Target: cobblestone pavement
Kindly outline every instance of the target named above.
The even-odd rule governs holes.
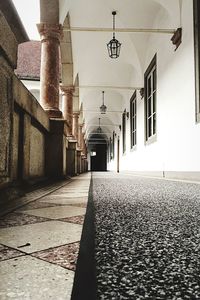
[[[93,173],[93,194],[95,210],[95,252],[97,280],[97,299],[107,300],[162,299],[172,300],[191,299],[200,299],[200,188],[199,184],[138,177],[108,173]]]

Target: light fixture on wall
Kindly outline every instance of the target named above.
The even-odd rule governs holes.
[[[99,120],[99,127],[97,128],[97,132],[100,133],[102,132],[102,128],[100,126],[100,117]]]
[[[118,58],[120,54],[121,44],[115,37],[115,19],[116,11],[114,11],[112,12],[113,18],[113,39],[111,40],[110,41],[107,45],[107,47],[110,58]]]
[[[100,106],[100,110],[101,114],[105,114],[107,109],[106,105],[104,103],[104,91],[102,91],[102,105]]]

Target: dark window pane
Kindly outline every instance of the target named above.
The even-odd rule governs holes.
[[[154,91],[153,96],[153,113],[157,112],[156,111],[156,94]]]
[[[147,101],[149,102],[147,102],[148,104],[148,109],[147,116],[150,117],[152,113],[151,110],[151,99],[150,97]]]
[[[153,134],[151,133],[152,131],[152,120],[150,117],[148,120],[148,137],[149,137]]]
[[[151,94],[151,77],[149,77],[147,83],[147,96],[148,98]]]
[[[156,70],[154,70],[153,73],[153,91],[157,90],[156,89]]]
[[[153,117],[153,134],[157,133],[156,132],[156,114],[154,114]]]

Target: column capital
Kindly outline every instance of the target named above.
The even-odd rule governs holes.
[[[60,89],[61,89],[63,95],[73,96],[73,94],[75,90],[74,86],[68,86],[60,85]]]
[[[73,117],[77,117],[78,118],[80,114],[80,112],[73,112]]]
[[[40,23],[41,24],[37,24],[38,31],[41,37],[41,42],[45,41],[49,39],[53,39],[58,41],[59,43],[63,35],[63,26],[60,24],[56,24]]]

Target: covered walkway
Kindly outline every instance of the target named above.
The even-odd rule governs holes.
[[[125,173],[103,172],[94,172],[92,176],[89,200],[87,204],[90,181],[90,174],[80,175],[54,188],[49,187],[49,195],[47,189],[41,196],[41,190],[35,192],[35,201],[31,198],[31,202],[2,217],[0,221],[0,299],[70,299],[91,300],[102,299],[106,300],[163,299],[200,299],[200,256],[199,252],[200,222],[200,183],[145,177],[138,177]],[[78,252],[79,258],[76,270]],[[71,296],[74,283],[73,297]]]

